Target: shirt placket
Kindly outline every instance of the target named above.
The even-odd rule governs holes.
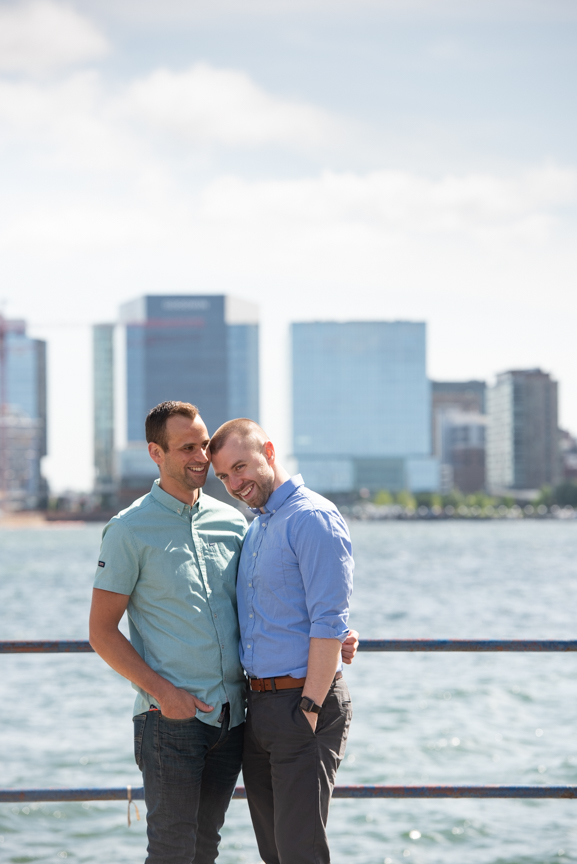
[[[247,666],[254,668],[253,664],[254,648],[254,640],[253,635],[256,622],[254,604],[256,590],[255,587],[255,579],[258,557],[270,518],[271,514],[266,513],[258,517],[259,521],[259,531],[255,540],[249,566],[246,599],[247,597],[247,626],[245,632],[245,639],[246,649],[248,653],[247,659]]]
[[[226,650],[226,640],[224,634],[221,629],[221,623],[219,615],[218,603],[214,600],[212,589],[209,582],[204,554],[204,543],[195,525],[195,516],[199,513],[191,512],[191,534],[199,568],[202,578],[207,598],[207,602],[212,616],[212,620],[217,635],[220,655],[221,675],[227,701],[230,701],[226,688],[226,678],[224,658],[224,654]]]

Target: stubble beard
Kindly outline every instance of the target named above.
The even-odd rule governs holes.
[[[180,465],[177,471],[174,467],[170,469],[165,473],[173,480],[177,482],[189,491],[194,491],[203,487],[206,482],[208,471],[201,473],[195,474],[186,468],[180,468]]]
[[[248,500],[242,497],[239,493],[235,493],[234,497],[241,501],[248,506],[255,509],[263,507],[266,503],[274,490],[274,477],[269,477],[263,476],[261,482],[253,481],[245,486],[246,488],[254,483],[255,491]]]

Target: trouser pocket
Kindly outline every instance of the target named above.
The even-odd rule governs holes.
[[[147,713],[142,713],[144,714],[137,715],[133,718],[134,728],[134,753],[136,764],[142,772],[142,746],[145,726],[147,719]]]

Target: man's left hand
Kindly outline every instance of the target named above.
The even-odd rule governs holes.
[[[310,724],[313,731],[315,733],[318,721],[318,714],[313,712],[309,712],[303,711],[303,714]]]
[[[346,639],[342,644],[341,654],[343,663],[349,665],[352,663],[357,651],[359,643],[359,633],[355,630],[351,629]]]

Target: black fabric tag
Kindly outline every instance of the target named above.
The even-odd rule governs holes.
[[[104,568],[105,566],[105,562],[103,561],[98,561],[98,566]]]

